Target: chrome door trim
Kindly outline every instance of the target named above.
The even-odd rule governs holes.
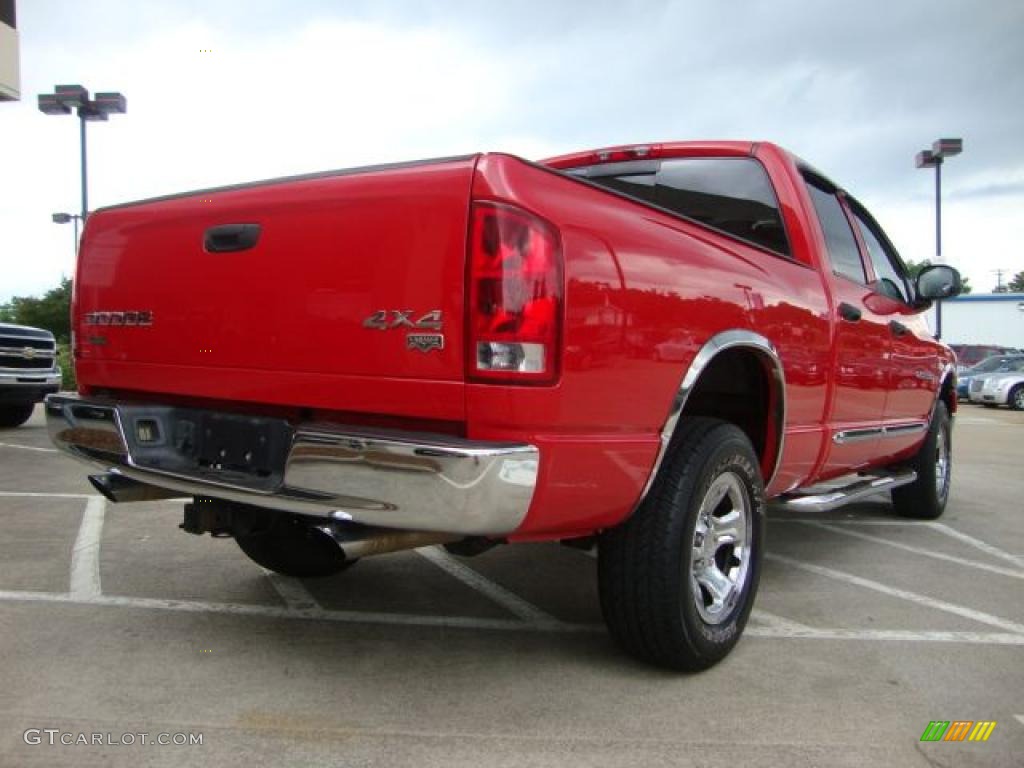
[[[833,434],[833,442],[838,445],[842,445],[864,441],[877,438],[883,434],[885,428],[879,427],[874,427],[870,428],[861,428],[841,431]]]
[[[833,442],[839,445],[844,445],[877,438],[898,437],[925,431],[929,423],[922,421],[882,426],[851,429],[837,432],[833,435]]]
[[[928,422],[922,421],[920,422],[910,422],[903,424],[892,425],[888,426],[883,429],[883,437],[900,436],[924,432],[928,426]]]

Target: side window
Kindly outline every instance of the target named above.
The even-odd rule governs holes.
[[[834,272],[847,277],[859,283],[867,284],[867,279],[856,240],[844,211],[835,193],[826,189],[812,178],[806,178],[807,186],[825,237],[828,253]]]
[[[858,224],[878,281],[875,287],[877,292],[904,302],[908,301],[907,288],[902,275],[897,267],[898,258],[877,225],[860,204],[851,200],[851,209]]]
[[[664,161],[658,174],[655,195],[656,204],[688,218],[786,256],[791,254],[775,194],[765,170],[759,162],[751,158],[683,158]]]

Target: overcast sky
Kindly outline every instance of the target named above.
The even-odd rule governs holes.
[[[0,299],[42,292],[73,271],[72,228],[51,223],[51,212],[80,210],[76,119],[42,116],[34,98],[59,83],[80,83],[92,91],[119,90],[127,96],[128,114],[89,127],[90,207],[205,186],[355,165],[488,150],[508,151],[533,159],[584,148],[675,139],[736,138],[776,141],[805,158],[861,199],[874,212],[905,258],[920,260],[934,256],[934,172],[914,169],[913,155],[940,136],[964,137],[964,153],[944,166],[943,252],[982,291],[996,285],[994,270],[1024,271],[1024,2],[1017,0],[811,2],[804,0],[671,2],[665,1],[388,2],[99,0],[22,0],[18,3],[22,102],[0,104]]]

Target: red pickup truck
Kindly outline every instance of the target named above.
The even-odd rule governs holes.
[[[234,537],[246,554],[265,567],[296,576],[334,575],[364,556],[442,542],[454,553],[473,554],[501,542],[552,540],[598,546],[601,606],[611,634],[624,649],[656,665],[701,669],[723,658],[737,641],[751,612],[762,562],[767,499],[817,511],[888,489],[899,514],[933,519],[942,513],[951,483],[951,414],[956,409],[954,355],[930,335],[920,312],[932,301],[959,293],[960,276],[948,266],[930,266],[912,281],[885,233],[862,205],[805,162],[771,143],[709,142],[618,147],[532,162],[504,154],[483,154],[315,174],[169,196],[99,210],[88,218],[75,283],[72,317],[78,396],[49,396],[46,415],[55,445],[103,470],[91,482],[114,502],[189,496],[182,528]]]

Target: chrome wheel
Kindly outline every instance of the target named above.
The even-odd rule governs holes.
[[[703,621],[713,625],[722,623],[731,615],[742,593],[748,577],[753,530],[751,519],[752,503],[743,481],[734,472],[725,472],[714,480],[706,492],[697,515],[692,544],[691,567],[692,592],[697,612]]]
[[[937,431],[935,446],[935,478],[936,494],[939,499],[943,499],[947,493],[949,482],[950,454],[949,443],[946,429],[941,428]]]

